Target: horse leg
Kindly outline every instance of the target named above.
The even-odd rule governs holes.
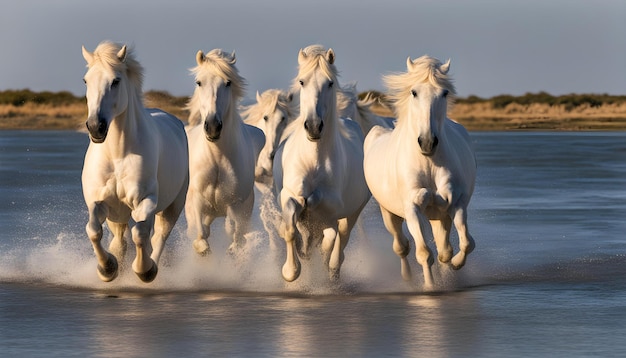
[[[109,282],[116,278],[118,273],[118,264],[116,258],[102,247],[101,242],[103,234],[102,225],[106,219],[108,213],[108,209],[103,202],[89,204],[89,219],[85,229],[91,242],[98,262],[97,271],[100,279],[105,282]]]
[[[404,281],[410,281],[412,277],[411,270],[407,259],[410,249],[409,241],[404,234],[402,228],[403,218],[392,213],[381,206],[380,208],[384,224],[387,230],[393,237],[393,251],[400,257],[401,265],[401,274]]]
[[[452,222],[451,218],[446,215],[443,219],[439,220],[431,220],[430,223],[433,233],[434,239],[436,244],[438,255],[438,260],[442,263],[447,263],[451,260],[453,252],[452,246],[450,245],[449,238]]]
[[[424,275],[424,286],[429,291],[433,286],[433,281],[431,267],[434,262],[432,254],[426,243],[425,237],[430,237],[432,234],[430,223],[424,214],[424,210],[432,201],[432,193],[424,188],[422,188],[415,193],[412,201],[405,205],[405,217],[409,231],[413,237],[416,245],[416,258],[418,262],[422,267]]]
[[[226,232],[232,240],[232,242],[228,249],[229,253],[233,254],[240,250],[246,243],[244,235],[250,231],[250,218],[252,214],[254,201],[254,193],[251,193],[245,201],[235,206],[228,206],[226,214]]]
[[[123,261],[127,251],[127,243],[125,235],[128,227],[128,223],[117,223],[107,220],[107,225],[113,234],[113,238],[109,245],[109,252],[115,256],[119,261]]]
[[[156,277],[158,270],[157,266],[150,256],[151,251],[151,233],[154,227],[156,203],[156,197],[151,196],[142,200],[131,214],[134,222],[131,228],[132,238],[136,248],[136,257],[132,264],[133,270],[143,282],[151,282]]]
[[[186,197],[186,190],[181,190],[173,203],[162,212],[155,215],[155,223],[152,237],[151,238],[152,252],[150,258],[156,263],[157,267],[166,242],[182,211],[183,210]]]
[[[193,242],[192,245],[195,251],[202,256],[207,256],[211,254],[211,250],[207,240],[210,235],[210,226],[215,218],[211,211],[209,215],[209,210],[204,203],[202,199],[191,199],[188,197],[185,207],[185,212],[188,224],[188,237],[191,238],[196,237]],[[196,196],[200,195],[196,192]],[[204,213],[208,213],[205,216]]]
[[[286,260],[282,268],[282,276],[286,281],[291,282],[297,279],[300,274],[301,266],[298,258],[296,252],[295,242],[300,234],[297,228],[297,221],[304,208],[304,198],[299,202],[294,197],[287,197],[282,205],[283,213],[283,222],[280,229],[281,235],[285,241],[287,254]]]
[[[473,251],[475,247],[475,243],[473,238],[470,234],[467,225],[467,212],[465,207],[458,207],[454,215],[454,224],[459,237],[459,252],[453,257],[451,261],[453,269],[458,270],[464,266],[467,255]]]

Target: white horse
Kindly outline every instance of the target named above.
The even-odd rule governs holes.
[[[197,253],[207,256],[211,251],[207,240],[210,235],[210,226],[216,217],[226,217],[226,232],[233,239],[228,251],[233,252],[245,243],[244,235],[249,231],[249,224],[254,202],[254,176],[255,164],[265,141],[264,133],[259,129],[244,123],[237,111],[237,104],[244,94],[245,82],[235,66],[236,59],[234,53],[226,53],[219,49],[215,49],[205,54],[198,50],[196,57],[197,66],[192,69],[197,85],[188,105],[190,112],[188,135],[189,140],[190,182],[185,208],[189,237],[194,238],[193,246]]]
[[[293,130],[277,151],[274,164],[275,187],[282,211],[282,221],[280,234],[286,242],[287,257],[282,269],[283,278],[287,281],[293,281],[299,277],[301,266],[297,256],[308,257],[311,243],[318,243],[323,236],[322,251],[332,279],[338,279],[344,256],[343,251],[348,242],[351,231],[361,211],[370,197],[363,173],[363,135],[358,125],[354,121],[339,119],[336,106],[337,71],[334,65],[335,55],[332,49],[326,51],[322,46],[314,45],[301,50],[298,56],[299,72],[294,84],[300,88],[300,115],[292,124]]]
[[[146,110],[142,103],[142,68],[127,47],[109,42],[102,42],[92,54],[83,47],[82,52],[87,64],[88,70],[85,76],[88,116],[86,124],[91,140],[85,156],[82,177],[83,193],[90,217],[86,229],[98,261],[98,275],[105,282],[113,280],[118,274],[118,260],[123,259],[127,245],[123,235],[129,229],[136,247],[136,257],[132,264],[133,271],[145,282],[151,282],[157,275],[159,259],[165,243],[183,208],[188,185],[188,165],[187,140],[182,122],[172,115],[159,110]],[[101,245],[103,233],[102,225],[105,221],[114,235],[107,252]]]
[[[265,133],[265,144],[260,154],[256,165],[255,174],[256,181],[270,185],[272,181],[273,161],[277,148],[284,138],[283,134],[288,124],[292,122],[298,111],[294,103],[292,94],[278,89],[269,89],[260,94],[256,92],[256,103],[245,108],[241,113],[244,118],[244,122],[260,129]]]
[[[447,108],[456,91],[447,73],[451,62],[443,63],[425,55],[415,60],[407,59],[408,72],[386,76],[385,81],[394,99],[397,118],[396,128],[392,130],[376,127],[368,135],[364,144],[365,154],[364,166],[367,183],[374,197],[379,203],[385,227],[394,236],[393,249],[401,258],[402,275],[405,280],[409,280],[411,276],[406,257],[410,250],[409,243],[402,230],[402,224],[405,219],[409,230],[415,241],[417,262],[423,267],[425,287],[430,290],[433,286],[431,267],[433,261],[431,252],[426,243],[428,236],[434,235],[439,262],[451,264],[457,270],[465,264],[466,256],[476,247],[467,227],[467,207],[473,192],[476,174],[476,163],[469,136],[463,126],[447,118]],[[459,251],[455,256],[448,239],[453,221],[459,236]]]
[[[341,87],[337,92],[337,108],[340,118],[350,118],[359,124],[364,135],[366,136],[372,128],[377,125],[386,128],[393,128],[393,122],[383,117],[381,117],[375,114],[370,110],[370,106],[374,103],[374,100],[367,98],[362,100],[358,98],[356,84],[351,84]]]

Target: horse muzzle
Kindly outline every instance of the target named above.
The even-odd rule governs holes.
[[[432,156],[435,152],[439,141],[437,137],[438,136],[426,137],[428,138],[420,136],[418,138],[418,143],[420,147],[422,154],[426,156]]]
[[[210,120],[205,120],[204,123],[204,127],[205,135],[208,141],[213,142],[217,141],[220,138],[223,125],[222,121],[218,119],[214,119]]]
[[[102,119],[98,119],[97,121],[93,121],[87,120],[86,122],[86,126],[91,138],[92,142],[97,143],[103,143],[106,138],[108,131],[108,125],[107,121]]]
[[[307,137],[309,141],[317,141],[321,139],[322,130],[324,126],[323,120],[317,119],[307,119],[304,123],[304,127],[307,133]]]

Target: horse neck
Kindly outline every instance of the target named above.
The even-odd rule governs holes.
[[[132,151],[132,145],[138,143],[138,138],[145,125],[144,117],[144,108],[138,91],[129,90],[130,96],[127,108],[112,120],[107,137],[106,143],[109,143],[109,151],[116,157],[124,157],[130,149]]]

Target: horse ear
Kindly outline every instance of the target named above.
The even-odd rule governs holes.
[[[335,54],[331,47],[327,52],[326,57],[329,63],[332,64],[334,63],[335,59]]]
[[[259,104],[261,101],[261,97],[257,89],[256,94],[256,99]]]
[[[440,70],[442,73],[443,74],[447,74],[449,70],[450,66],[450,59],[448,59],[448,61],[440,66]]]
[[[236,55],[234,49],[230,56],[231,57],[230,60],[230,64],[233,65],[236,63]]]
[[[200,65],[204,62],[205,58],[205,56],[202,50],[199,50],[196,55],[196,61],[198,65]]]
[[[127,46],[125,45],[123,45],[121,49],[118,51],[117,55],[118,59],[122,62],[125,62],[127,51]]]
[[[413,68],[414,63],[413,62],[410,57],[411,56],[408,56],[406,61],[407,63],[407,70],[411,71]]]
[[[92,62],[93,58],[93,54],[88,51],[83,44],[82,49],[82,54],[84,58],[88,64]]]
[[[298,63],[301,64],[306,60],[306,55],[303,50],[304,49],[300,49],[298,55]]]

